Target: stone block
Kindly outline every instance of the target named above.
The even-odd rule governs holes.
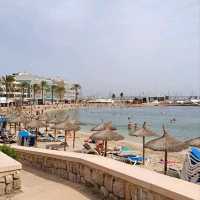
[[[114,191],[113,190],[113,186],[112,188],[113,184],[113,177],[110,175],[105,175],[104,180],[104,185],[106,189],[110,192]]]
[[[65,169],[66,167],[65,168],[65,163],[61,160],[59,160],[57,164],[57,168],[61,169]]]
[[[89,168],[85,166],[84,169],[84,177],[86,181],[91,182],[92,182],[91,177],[91,172],[90,168]]]
[[[119,200],[119,198],[111,193],[110,192],[108,199],[111,200]]]
[[[70,172],[69,173],[69,181],[76,183],[77,179],[76,175]]]
[[[14,190],[20,189],[21,187],[21,180],[20,179],[16,179],[15,181],[14,179],[13,186]]]
[[[0,183],[5,183],[5,177],[0,177]]]
[[[162,200],[160,195],[156,194],[154,194],[154,200]]]
[[[128,186],[129,194],[130,192],[131,198],[133,200],[138,200],[138,190],[136,186],[131,184],[131,185]]]
[[[103,186],[104,176],[105,175],[101,172],[97,170],[93,170],[92,173],[92,180],[100,186]]]
[[[73,166],[72,162],[69,162],[68,165],[68,171],[72,173],[73,171]]]
[[[69,180],[69,174],[66,170],[63,178],[67,180]]]
[[[84,184],[86,183],[85,179],[83,178],[85,177],[81,177],[81,183]]]
[[[109,192],[107,190],[104,186],[101,186],[100,190],[104,197],[107,198],[109,196]]]
[[[132,185],[128,183],[126,183],[125,186],[125,200],[132,200],[131,193],[131,187]]]
[[[148,198],[146,199],[150,200],[154,200],[154,196],[152,192],[148,192]]]
[[[125,182],[123,180],[119,179],[115,179],[114,183],[113,184],[113,193],[116,197],[117,196],[121,198],[124,198],[125,196]]]
[[[81,176],[79,175],[77,175],[77,183],[81,183]]]
[[[7,175],[5,179],[6,180],[6,184],[9,184],[13,182],[13,176],[11,175]]]
[[[16,179],[20,179],[20,172],[18,171],[16,171],[13,176],[14,181]]]
[[[13,183],[10,183],[6,185],[6,189],[5,190],[6,194],[10,194],[13,190]]]
[[[72,166],[72,172],[75,174],[80,174],[80,165],[77,163],[73,163]]]
[[[61,176],[62,178],[66,178],[67,171],[65,170],[67,169],[61,169]]]
[[[148,195],[148,191],[144,190],[142,190],[142,199],[145,200],[149,200]]]
[[[79,166],[80,176],[82,176],[83,178],[84,174],[84,165],[81,165]]]
[[[4,195],[5,193],[6,184],[4,183],[0,183],[0,196]]]

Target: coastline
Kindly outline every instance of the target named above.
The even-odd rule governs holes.
[[[79,108],[100,108],[104,107],[115,108],[121,108],[123,107],[118,105],[111,106],[109,105],[97,105],[99,106],[93,105],[95,104],[89,106],[81,105],[59,104],[61,105],[42,105],[32,106],[32,112],[35,113],[39,111],[40,114],[44,112],[58,111],[63,110],[69,110]],[[162,161],[164,157],[164,153],[162,152],[158,152],[147,149],[146,150],[146,157],[147,157],[149,161],[147,162],[145,166],[140,166],[155,171],[162,173],[164,164]],[[114,142],[109,142],[108,147],[110,149],[112,149],[117,146],[127,146],[132,148],[134,153],[137,155],[142,155],[142,149],[141,142],[139,139],[136,143],[136,141],[130,141],[126,137],[124,141]],[[174,153],[169,153],[169,166],[176,169],[181,169],[182,166],[185,158],[186,152],[187,151],[180,151],[182,152]],[[81,150],[85,139],[87,139],[91,133],[92,132],[81,132],[81,131],[77,133],[76,138],[76,146],[75,150]],[[46,148],[46,145],[50,144],[54,144],[55,143],[53,142],[38,142],[38,147],[42,148]],[[69,148],[67,148],[67,151],[73,151],[72,146],[72,138],[67,137],[67,140],[69,144]],[[143,105],[136,105],[133,107],[153,107],[157,108],[158,106],[155,106],[151,105],[151,106],[141,104]],[[31,106],[24,106],[23,112],[30,112],[31,108]],[[8,108],[4,108],[4,109],[4,111],[9,109]],[[158,105],[160,106],[158,107],[163,107],[163,105]],[[124,107],[129,108],[129,106],[123,106]],[[62,130],[60,133],[63,134]]]
[[[36,110],[45,112],[48,111],[53,111],[57,110],[68,109],[87,108],[139,108],[142,107],[140,108],[152,107],[150,108],[156,107],[154,108],[161,107],[199,107],[200,109],[200,105],[194,104],[153,104],[149,103],[137,104],[119,104],[121,103],[115,104],[103,104],[93,103],[91,104],[57,104],[43,105],[25,105],[21,107],[23,111],[35,112]],[[3,113],[8,111],[9,110],[15,109],[14,105],[9,107],[0,107],[0,113],[3,112]]]

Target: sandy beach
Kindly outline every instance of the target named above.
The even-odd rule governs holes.
[[[163,172],[164,162],[162,161],[164,158],[164,152],[154,151],[147,149],[145,151],[145,155],[147,159],[147,160],[144,166],[140,164],[140,167],[144,167],[148,169],[162,173]],[[134,142],[125,140],[121,141],[117,141],[117,142],[112,141],[108,143],[108,149],[113,151],[114,147],[125,146],[129,147],[134,150],[133,151],[135,155],[139,155],[142,156],[142,143],[138,142]],[[179,170],[182,169],[183,163],[185,158],[186,150],[179,152],[168,153],[168,167]],[[85,133],[81,132],[77,132],[76,135],[75,145],[75,149],[72,148],[72,137],[67,136],[67,142],[69,146],[70,147],[67,147],[66,151],[79,151],[84,148],[83,147],[84,142],[91,134],[91,132]],[[38,148],[46,148],[46,145],[53,144],[58,144],[61,142],[38,142]],[[91,144],[90,143],[91,147],[95,148],[95,144]],[[63,151],[63,147],[58,150]]]
[[[144,166],[142,165],[140,166],[159,172],[163,173],[164,161],[163,163],[164,156],[164,152],[159,152],[146,149],[145,152],[147,160]],[[79,107],[79,105],[70,105],[64,104],[60,105],[53,105],[35,106],[31,107],[25,106],[22,112],[30,112],[30,111],[34,114],[41,114],[45,112],[55,111],[59,111],[68,109],[72,109],[76,107]],[[108,145],[108,149],[113,151],[114,147],[125,146],[129,147],[134,150],[133,151],[135,155],[142,155],[142,145],[138,137],[135,141],[130,141],[126,139],[122,141],[114,142],[109,142]],[[72,148],[72,137],[67,136],[67,142],[69,146],[66,150],[69,151],[79,151],[84,148],[83,147],[84,141],[89,138],[89,136],[93,133],[89,132],[82,132],[80,131],[76,133],[76,136],[75,149]],[[181,169],[183,164],[186,152],[186,150],[184,150],[184,151],[172,153],[168,153],[168,167],[170,167],[176,169]],[[61,142],[38,142],[37,148],[46,148],[47,145],[52,144],[58,144]],[[63,131],[58,131],[57,136],[59,133],[63,136]],[[3,112],[7,112],[7,108],[2,108]],[[95,145],[94,144],[90,144],[94,149]],[[14,134],[14,130],[12,128],[11,132]],[[49,133],[53,133],[52,129]],[[62,149],[58,149],[63,151],[63,147]]]

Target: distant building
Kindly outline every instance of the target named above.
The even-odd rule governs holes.
[[[75,100],[77,91],[74,89],[74,85],[78,83],[73,83],[57,78],[50,78],[37,75],[35,75],[28,73],[13,73],[15,74],[10,74],[14,77],[14,81],[12,83],[12,89],[6,91],[6,87],[4,82],[0,82],[0,97],[5,97],[7,96],[9,100],[12,99],[14,100],[12,101],[21,100],[22,96],[22,92],[24,100],[27,101],[34,98],[35,97],[36,101],[38,101],[42,99],[42,93],[41,84],[43,81],[47,84],[43,91],[44,99],[44,101],[51,101],[52,97],[52,86],[58,86],[58,84],[62,83],[64,90],[62,96],[62,100],[67,101]],[[54,90],[53,97],[54,101],[60,100],[59,99],[59,95]],[[36,85],[40,86],[40,87],[34,95],[34,85]],[[22,84],[24,83],[28,86],[23,89],[23,93],[22,91]]]

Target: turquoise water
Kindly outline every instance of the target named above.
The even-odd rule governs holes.
[[[173,135],[181,139],[187,139],[196,137],[200,136],[200,107],[139,107],[135,108],[82,108],[77,110],[71,111],[74,115],[79,118],[80,122],[82,123],[81,128],[82,131],[88,131],[97,124],[101,122],[101,120],[108,121],[112,121],[114,126],[117,127],[119,133],[120,133],[129,139],[127,126],[128,122],[128,117],[131,117],[131,120],[141,125],[145,121],[148,123],[150,128],[156,132],[161,133],[162,124],[165,124],[169,132]],[[176,119],[176,123],[170,123],[170,119],[174,118]]]

